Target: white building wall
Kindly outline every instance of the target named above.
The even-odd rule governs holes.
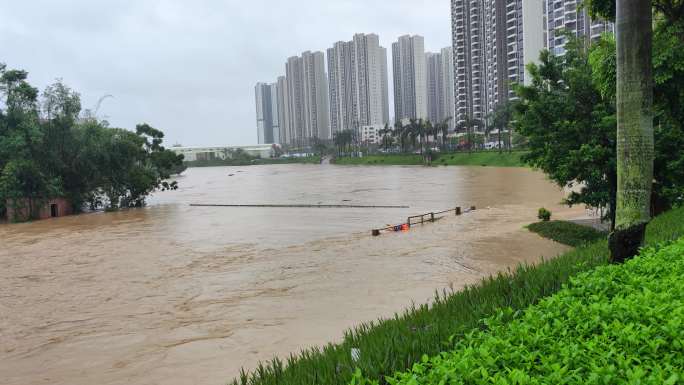
[[[447,47],[442,49],[440,53],[441,57],[441,72],[443,77],[442,82],[442,99],[441,103],[443,110],[440,111],[442,120],[449,118],[449,128],[453,130],[455,117],[455,100],[454,65],[453,47]]]
[[[413,43],[414,67],[416,111],[416,118],[421,119],[427,119],[428,115],[427,104],[427,69],[424,45],[424,38],[421,36],[413,36]]]
[[[263,83],[257,83],[255,87],[255,103],[256,111],[257,133],[257,139],[259,144],[265,144],[265,132],[264,134],[265,127],[264,104],[264,97],[263,92],[265,84]]]
[[[381,81],[382,95],[383,123],[388,124],[390,120],[389,109],[388,82],[388,78],[387,49],[381,46],[379,52],[380,57],[379,59],[381,66]]]
[[[523,64],[525,67],[530,63],[539,63],[539,53],[544,49],[544,23],[543,0],[526,0],[522,2],[523,12],[522,16],[523,32]],[[525,68],[523,84],[527,85],[531,85],[531,79],[526,69]]]
[[[285,76],[279,76],[277,82],[277,100],[278,106],[279,136],[280,140],[279,143],[291,143],[291,136],[289,126],[289,110],[288,108],[289,104],[288,100],[287,81]]]
[[[281,143],[280,130],[279,120],[278,99],[278,83],[273,83],[269,85],[270,98],[271,106],[270,104],[271,114],[271,127],[272,143]]]
[[[397,42],[393,43],[392,48],[394,76],[395,114],[395,120],[400,121],[413,118],[427,118],[427,72],[425,57],[424,44],[424,40],[422,36],[412,36],[406,35],[398,38]]]
[[[335,43],[333,47],[327,50],[328,60],[328,69],[331,128],[333,132],[357,128],[363,125],[374,124],[384,124],[390,118],[384,116],[389,114],[387,92],[387,75],[386,50],[379,45],[379,37],[375,34],[355,34],[352,41]]]

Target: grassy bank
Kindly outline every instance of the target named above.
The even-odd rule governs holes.
[[[572,276],[606,264],[608,255],[607,242],[602,240],[578,248],[551,260],[532,266],[522,265],[510,274],[502,274],[483,280],[479,285],[467,288],[459,292],[438,294],[431,305],[415,306],[392,318],[362,325],[345,333],[344,340],[338,344],[331,344],[319,349],[308,350],[292,356],[285,362],[278,360],[262,365],[250,374],[244,374],[232,383],[257,385],[348,384],[357,367],[369,378],[384,380],[385,376],[408,369],[424,355],[435,356],[441,351],[450,350],[465,336],[481,325],[480,320],[495,315],[502,308],[521,310],[558,291]],[[684,236],[684,209],[677,209],[654,219],[647,229],[647,243],[651,244]],[[358,360],[352,360],[352,349],[358,349]]]
[[[518,314],[510,310],[504,310],[482,322],[483,330],[477,330],[461,339],[452,350],[430,358],[426,356],[409,371],[395,375],[389,382],[395,385],[410,385],[456,383],[479,384],[610,384],[620,383],[641,384],[680,384],[684,378],[684,342],[681,329],[684,321],[684,237],[672,244],[664,247],[642,250],[641,255],[623,265],[602,266],[573,278],[567,288]],[[356,383],[367,382],[358,376]]]
[[[548,238],[560,243],[575,247],[588,243],[594,242],[602,239],[606,239],[607,233],[599,231],[591,227],[585,226],[570,222],[564,221],[549,221],[534,223],[528,226],[529,230],[538,234],[543,237]]]
[[[525,153],[520,151],[499,153],[498,151],[485,151],[469,153],[465,152],[439,154],[432,164],[434,165],[455,166],[482,166],[505,167],[526,167],[519,157]],[[359,158],[343,157],[335,159],[335,164],[342,165],[423,165],[423,157],[419,154],[389,154],[385,155],[369,155]]]
[[[320,164],[321,158],[317,156],[312,157],[292,158],[269,158],[245,160],[242,159],[238,160],[229,159],[223,160],[219,159],[202,161],[187,161],[183,163],[188,167],[207,167],[230,166],[243,166],[258,165],[281,164],[292,164],[296,163],[303,164]]]

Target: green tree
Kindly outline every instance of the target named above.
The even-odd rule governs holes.
[[[510,151],[511,147],[511,131],[509,126],[513,115],[513,101],[507,101],[502,103],[497,104],[492,113],[488,116],[489,122],[489,126],[497,130],[497,136],[499,153],[503,151],[503,144],[502,131],[508,131],[509,135],[507,142],[507,146]]]
[[[582,40],[570,39],[566,44],[566,53],[562,56],[555,56],[547,51],[541,52],[539,64],[529,64],[530,84],[515,86],[520,101],[514,107],[515,130],[527,139],[529,151],[522,159],[545,172],[558,186],[574,188],[565,201],[568,205],[583,204],[606,209],[607,217],[612,219],[616,184],[615,161],[615,109],[612,101],[604,99],[595,86],[590,63]]]
[[[163,147],[163,133],[146,124],[138,125],[135,132],[109,127],[106,122],[97,120],[94,116],[81,116],[80,95],[59,81],[47,87],[39,100],[39,92],[27,82],[28,74],[24,71],[7,69],[6,65],[0,63],[0,214],[5,214],[7,201],[16,208],[28,209],[29,220],[46,200],[59,196],[68,199],[77,211],[86,202],[92,209],[105,204],[110,208],[142,206],[149,194],[155,190],[176,189],[176,182],[168,182],[168,178],[184,168],[182,157]]]
[[[483,122],[480,120],[472,117],[468,115],[466,115],[463,120],[458,123],[457,127],[457,131],[465,132],[467,137],[467,141],[468,151],[472,151],[473,147],[474,138],[474,134],[477,129],[483,127]]]
[[[444,152],[447,148],[447,140],[449,129],[449,123],[452,119],[452,117],[447,117],[447,118],[443,120],[436,125],[436,130],[437,134],[441,134],[441,141],[442,149]]]

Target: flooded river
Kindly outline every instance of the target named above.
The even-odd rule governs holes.
[[[358,323],[392,315],[413,302],[428,302],[435,290],[474,283],[490,273],[564,251],[564,247],[527,232],[521,226],[535,221],[536,209],[545,205],[558,217],[578,217],[583,211],[559,206],[563,193],[537,172],[525,169],[474,167],[350,167],[323,165],[279,165],[246,167],[190,169],[179,178],[180,190],[154,195],[148,208],[117,213],[99,213],[14,225],[0,225],[0,383],[10,385],[53,384],[75,385],[154,384],[226,384],[242,367],[253,368],[258,361],[341,338],[344,330]],[[408,215],[474,205],[479,208],[475,212],[414,228],[409,232],[370,237],[370,229],[403,222]],[[189,204],[330,204],[410,206],[402,209],[325,209],[193,207]]]

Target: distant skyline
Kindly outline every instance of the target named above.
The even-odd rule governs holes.
[[[425,50],[434,52],[451,45],[450,1],[446,0],[408,1],[353,0],[333,3],[308,0],[296,0],[285,3],[265,0],[241,1],[175,1],[125,0],[102,3],[83,0],[44,1],[6,2],[0,7],[0,61],[12,68],[28,70],[30,83],[42,90],[58,78],[80,93],[84,109],[93,108],[101,96],[108,94],[115,96],[104,101],[98,114],[115,126],[132,130],[137,123],[146,122],[166,132],[167,146],[177,143],[187,146],[256,144],[257,140],[255,116],[254,87],[256,82],[275,82],[278,75],[284,75],[286,59],[307,50],[324,52],[336,41],[346,41],[355,33],[377,33],[382,46],[389,47],[402,34],[425,36]]]

